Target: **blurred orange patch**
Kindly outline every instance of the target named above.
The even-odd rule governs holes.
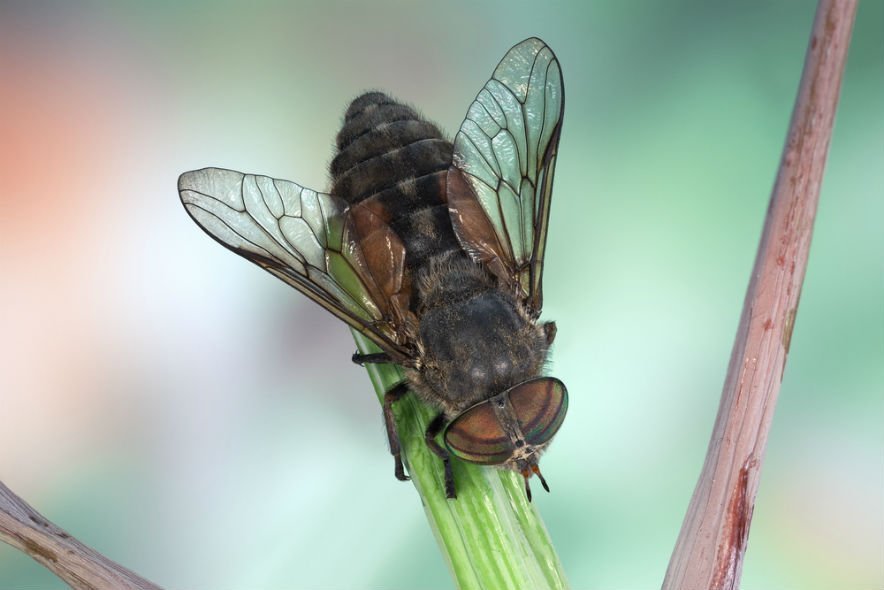
[[[114,159],[115,140],[123,131],[120,119],[120,110],[114,101],[112,73],[101,69],[102,64],[88,59],[88,55],[49,50],[42,44],[17,43],[7,37],[0,47],[0,65],[8,81],[0,98],[0,108],[4,114],[0,121],[0,173],[0,190],[4,196],[3,230],[7,240],[14,244],[20,239],[30,242],[35,231],[39,234],[53,232],[55,239],[64,239],[66,233],[78,230],[71,226],[88,217],[98,203],[91,199],[98,195],[95,183],[100,181],[102,163]]]
[[[100,254],[108,245],[103,239],[103,210],[113,195],[106,187],[108,172],[120,158],[120,143],[126,128],[118,66],[119,58],[50,29],[38,32],[24,27],[6,27],[0,38],[0,71],[5,72],[0,101],[0,193],[3,202],[0,223],[3,248],[2,271],[5,283],[0,298],[5,339],[1,347],[4,370],[0,379],[1,403],[16,415],[0,433],[0,447],[10,451],[1,458],[8,468],[24,467],[38,472],[42,445],[53,449],[51,461],[61,464],[78,453],[84,426],[101,420],[100,387],[103,375],[96,360],[101,358],[107,337],[101,321],[102,301],[96,294],[102,287],[93,283],[92,268],[110,262]],[[16,451],[27,440],[32,452],[24,454]]]

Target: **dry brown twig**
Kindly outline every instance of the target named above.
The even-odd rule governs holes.
[[[662,586],[663,590],[720,590],[738,588],[766,442],[789,348],[808,257],[814,218],[856,9],[857,0],[820,0],[818,7],[788,135],[771,198],[732,353],[718,413],[704,465],[685,518]]]
[[[0,539],[24,552],[55,574],[73,588],[80,590],[110,589],[133,590],[160,590],[160,587],[140,577],[129,570],[117,564],[83,544],[58,527],[47,520],[0,482]]]

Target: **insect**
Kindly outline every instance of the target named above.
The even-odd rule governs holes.
[[[538,467],[539,457],[563,422],[568,402],[566,386],[558,379],[540,375],[557,330],[553,322],[539,323],[542,304],[541,284],[554,172],[564,105],[564,92],[558,60],[540,39],[530,38],[510,48],[474,101],[453,142],[413,109],[379,92],[364,93],[350,104],[337,139],[337,152],[330,166],[332,185],[329,193],[313,191],[292,182],[216,168],[186,172],[179,178],[178,191],[188,214],[215,240],[291,285],[373,341],[383,352],[353,355],[356,363],[395,363],[403,368],[406,380],[384,394],[383,412],[397,479],[407,480],[392,408],[409,390],[439,412],[425,432],[426,445],[443,463],[447,498],[457,498],[450,458],[514,470],[524,476],[526,495],[531,498],[529,478],[536,473],[546,491],[550,490]]]

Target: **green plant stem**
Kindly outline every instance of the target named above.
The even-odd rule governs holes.
[[[452,461],[458,497],[455,501],[445,498],[442,462],[426,448],[424,433],[435,412],[410,394],[395,404],[394,409],[405,464],[422,501],[429,523],[459,588],[488,590],[497,589],[528,588],[538,590],[567,588],[567,581],[546,530],[533,504],[526,500],[522,477],[512,472],[466,464],[457,460]],[[367,369],[377,394],[381,402],[385,392],[404,379],[401,368],[390,364],[366,364]],[[380,351],[362,335],[353,331],[359,351],[364,354]]]

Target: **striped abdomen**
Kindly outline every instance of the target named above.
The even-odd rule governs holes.
[[[404,242],[406,251],[406,265],[415,275],[434,257],[450,252],[462,252],[453,232],[445,199],[446,175],[452,159],[452,144],[443,137],[439,129],[412,109],[379,92],[370,92],[355,99],[347,110],[344,124],[337,137],[338,153],[331,163],[332,193],[352,204],[371,199],[388,214],[390,226]]]

